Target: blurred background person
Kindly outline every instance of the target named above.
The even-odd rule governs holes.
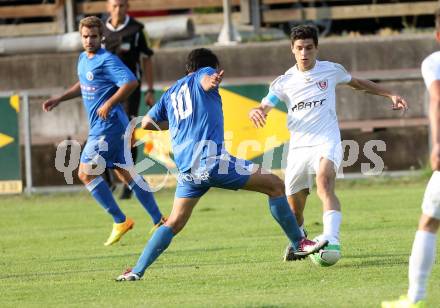
[[[133,73],[139,81],[139,85],[127,99],[123,102],[124,108],[130,120],[138,116],[141,94],[141,85],[143,75],[147,88],[144,99],[146,105],[150,106],[154,105],[153,73],[153,68],[151,58],[153,51],[148,45],[144,32],[144,25],[133,18],[127,15],[129,5],[128,0],[107,0],[107,11],[109,15],[105,22],[104,37],[104,45],[107,50],[119,56],[123,62]],[[120,196],[121,199],[129,199],[131,196],[131,191],[125,184]],[[132,147],[131,151],[134,163],[136,163],[137,155],[137,149]],[[107,170],[109,183],[112,184],[112,177]]]

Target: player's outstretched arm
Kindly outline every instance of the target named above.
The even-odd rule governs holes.
[[[99,117],[105,120],[106,120],[110,111],[114,105],[127,99],[130,94],[137,88],[138,84],[139,84],[137,80],[133,80],[123,85],[105,102],[102,106],[98,108],[97,113]]]
[[[432,146],[431,157],[431,166],[433,170],[440,171],[440,80],[436,80],[429,86],[430,103],[429,114],[431,129]]]
[[[371,94],[387,97],[392,100],[392,110],[401,110],[404,112],[408,109],[408,105],[405,99],[399,95],[395,94],[388,89],[380,85],[369,80],[354,78],[354,76],[348,84],[348,85],[354,89],[364,91]]]
[[[44,111],[48,112],[50,111],[62,102],[77,97],[81,96],[81,92],[80,83],[78,80],[78,82],[74,84],[74,85],[61,95],[56,97],[53,97],[43,102],[42,107]]]
[[[211,75],[204,75],[201,80],[200,82],[201,82],[202,87],[205,91],[209,91],[213,89],[218,87],[221,82],[223,78],[224,72],[224,70],[222,70],[218,72]]]
[[[142,120],[141,127],[146,130],[152,130],[156,131],[163,130],[168,130],[169,128],[169,122],[167,121],[157,122],[153,120],[150,116],[146,115],[145,115]]]

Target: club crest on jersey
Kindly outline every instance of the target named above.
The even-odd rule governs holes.
[[[327,79],[319,81],[316,84],[320,90],[325,91],[327,88],[328,87],[328,83]]]
[[[94,76],[92,72],[90,71],[86,73],[86,76],[87,80],[92,81],[94,78]]]

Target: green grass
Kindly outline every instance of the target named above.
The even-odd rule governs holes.
[[[381,300],[394,298],[404,293],[407,287],[407,263],[420,211],[420,205],[426,180],[400,182],[394,181],[369,184],[339,184],[338,192],[343,208],[342,241],[343,257],[337,265],[329,268],[318,268],[308,260],[302,262],[282,263],[281,258],[287,240],[272,219],[264,196],[255,193],[212,190],[201,200],[185,230],[175,238],[170,247],[146,273],[142,281],[131,283],[117,283],[112,280],[126,267],[134,265],[147,239],[151,223],[135,200],[120,202],[121,206],[136,222],[135,228],[113,247],[104,247],[103,243],[111,230],[111,220],[86,192],[78,194],[0,197],[0,307],[7,307],[123,307],[164,307],[168,306],[191,307],[223,306],[250,307],[379,307]],[[322,231],[320,204],[313,193],[306,210],[306,224],[311,237]],[[428,306],[440,307],[440,267],[435,265],[428,291]],[[174,191],[165,190],[155,194],[165,214],[169,213]]]

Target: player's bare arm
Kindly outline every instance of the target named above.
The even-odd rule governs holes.
[[[431,156],[431,165],[433,170],[440,171],[440,80],[436,80],[431,83],[429,88],[430,100],[430,108],[429,113],[431,128],[432,147]]]
[[[260,128],[264,127],[266,123],[266,119],[269,112],[273,107],[268,104],[264,102],[263,102],[257,107],[250,110],[249,115],[248,115],[253,124],[256,128]]]
[[[145,104],[148,106],[153,106],[154,104],[154,88],[153,83],[154,85],[153,72],[153,66],[152,61],[150,57],[144,57],[142,60],[143,65],[143,69],[145,81],[147,86],[147,90],[145,94]]]
[[[201,80],[201,83],[202,87],[205,91],[209,91],[213,89],[218,87],[221,82],[223,78],[224,72],[224,70],[220,70],[220,71],[211,75],[204,75]]]
[[[132,81],[123,85],[116,91],[114,95],[109,98],[97,111],[98,116],[103,119],[107,119],[109,113],[113,106],[122,101],[123,101],[135,90],[139,83],[135,80]]]
[[[386,88],[380,85],[369,80],[356,78],[352,77],[352,80],[347,84],[354,89],[364,91],[371,94],[387,97],[392,100],[392,110],[400,110],[405,111],[408,109],[408,105],[405,99],[399,95],[395,94]]]
[[[146,130],[152,130],[156,131],[163,130],[168,130],[169,128],[169,122],[167,121],[157,122],[147,115],[145,115],[142,120],[141,127]]]
[[[53,97],[43,102],[42,107],[45,112],[49,112],[50,111],[57,106],[62,102],[68,100],[81,96],[81,92],[80,83],[78,80],[78,82],[74,84],[74,85],[61,95],[56,97]]]

